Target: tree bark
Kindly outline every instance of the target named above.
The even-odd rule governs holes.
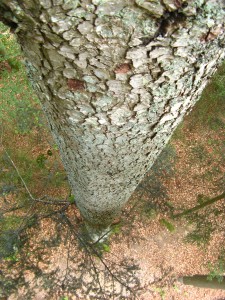
[[[198,0],[194,1],[150,0],[81,0],[0,0],[1,21],[9,25],[16,34],[24,55],[30,78],[44,109],[52,132],[59,147],[62,159],[78,206],[85,220],[93,227],[107,227],[118,214],[146,172],[152,165],[168,141],[178,124],[199,98],[206,84],[224,57],[224,4],[222,0],[212,1]]]
[[[179,281],[186,285],[191,285],[197,287],[203,288],[220,289],[225,289],[225,276],[223,276],[223,279],[220,283],[217,278],[213,278],[212,280],[209,280],[207,275],[195,275],[193,276],[185,276],[179,279]]]

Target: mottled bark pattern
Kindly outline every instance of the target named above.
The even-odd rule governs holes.
[[[108,225],[126,202],[146,172],[152,165],[186,112],[195,104],[210,77],[224,57],[224,5],[222,0],[197,0],[193,1],[173,0],[34,0],[0,0],[1,19],[15,30],[23,51],[33,84],[41,101],[53,133],[59,146],[62,158],[78,205],[83,215],[91,224]]]

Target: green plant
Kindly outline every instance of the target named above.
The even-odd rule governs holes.
[[[196,243],[198,246],[205,245],[209,242],[211,235],[215,229],[215,226],[213,226],[213,223],[208,220],[207,221],[207,217],[201,215],[195,214],[194,213],[191,217],[192,220],[190,222],[195,224],[195,229],[188,233],[186,237],[185,236],[185,241],[189,243]]]
[[[156,209],[149,207],[147,208],[146,208],[144,212],[147,218],[150,219],[150,220],[155,218],[157,214],[157,213]]]
[[[4,258],[13,261],[15,261],[17,256],[18,250],[20,246],[20,241],[19,236],[17,231],[12,229],[10,230],[2,230],[0,234],[0,258]]]
[[[225,103],[224,99],[225,93],[225,63],[223,63],[209,84],[204,91],[200,99],[195,106],[190,116],[185,119],[188,121],[188,127],[192,130],[194,126],[205,131],[207,127],[212,130],[224,130],[225,122],[224,118],[225,108]]]
[[[102,257],[106,252],[110,252],[110,247],[108,241],[103,241],[105,242],[100,241],[98,242],[93,244],[92,249],[94,255],[99,258],[100,257]]]
[[[197,196],[197,202],[200,204],[206,203],[205,202],[210,200],[210,197],[200,194],[198,195]]]
[[[121,231],[121,226],[122,226],[120,223],[112,226],[111,234],[119,234]]]
[[[15,215],[11,215],[7,216],[1,216],[0,221],[0,257],[10,257],[16,254],[20,245],[19,230],[22,223],[23,222],[23,218]]]
[[[214,278],[218,280],[220,283],[224,280],[225,266],[225,254],[224,257],[220,257],[217,262],[213,265],[212,263],[208,263],[208,268],[210,272],[208,276],[207,275],[207,280],[213,280]]]
[[[17,262],[19,261],[18,253],[17,252],[5,258],[6,261]]]
[[[147,202],[144,200],[140,200],[143,201],[143,206],[142,204],[141,211],[142,209],[141,213],[143,213],[143,215],[147,217],[147,219],[151,220],[155,218],[158,212],[158,208],[156,204],[152,201],[153,202]]]
[[[202,144],[198,145],[197,145],[192,148],[192,156],[191,161],[197,161],[202,163],[207,160],[207,156],[208,156],[205,148],[204,145],[200,145]]]
[[[35,126],[42,126],[43,120],[39,103],[33,92],[32,88],[28,82],[26,72],[22,62],[22,58],[20,49],[14,37],[10,34],[9,29],[0,22],[0,66],[1,88],[0,117],[0,118],[5,125],[11,127],[15,133],[24,134],[28,133]]]
[[[75,202],[75,196],[73,194],[68,197],[68,201],[72,204],[76,203]]]
[[[185,137],[184,126],[184,122],[180,123],[182,124],[179,124],[173,134],[172,139],[174,140],[178,140],[186,142],[184,141],[186,140]]]
[[[161,219],[160,222],[160,224],[164,226],[171,232],[175,231],[175,226],[170,222],[165,219]]]
[[[159,288],[155,288],[155,291],[158,292],[162,300],[164,300],[166,295],[166,293],[164,289],[160,287]]]
[[[110,246],[108,244],[104,243],[101,244],[103,245],[101,245],[104,252],[110,252]]]
[[[36,157],[36,161],[37,165],[41,168],[44,168],[47,160],[47,157],[43,154],[39,154],[37,158]]]
[[[18,61],[18,57],[20,54],[20,50],[18,44],[14,41],[12,44],[12,37],[9,31],[9,30],[4,24],[0,23],[0,71],[4,70],[5,66],[7,69],[7,65],[17,70],[19,69],[21,64],[19,60]]]
[[[176,292],[179,292],[179,290],[178,286],[174,284],[173,287]]]

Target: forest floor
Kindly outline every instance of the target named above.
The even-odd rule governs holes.
[[[3,27],[1,36],[9,57],[16,57],[15,61],[4,58],[0,64],[0,82],[1,93],[0,115],[1,119],[0,172],[0,300],[63,300],[92,299],[189,300],[225,300],[225,290],[208,289],[184,285],[178,278],[200,274],[220,280],[225,272],[225,212],[224,199],[197,211],[174,219],[175,215],[219,195],[224,192],[225,175],[225,64],[219,71],[193,110],[176,131],[169,143],[151,169],[137,188],[123,212],[120,222],[114,225],[109,242],[93,245],[84,240],[81,225],[82,221],[69,189],[64,171],[59,158],[58,150],[48,131],[38,103],[28,86],[24,70],[17,62],[19,55],[11,35]]]

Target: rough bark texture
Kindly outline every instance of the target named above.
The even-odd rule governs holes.
[[[24,54],[31,79],[45,111],[52,131],[59,146],[61,154],[77,204],[85,219],[91,224],[107,226],[126,202],[146,172],[152,165],[185,114],[197,101],[208,80],[224,57],[224,0],[209,1],[201,0],[190,1],[174,0],[61,0],[0,0],[1,19],[15,31]]]

